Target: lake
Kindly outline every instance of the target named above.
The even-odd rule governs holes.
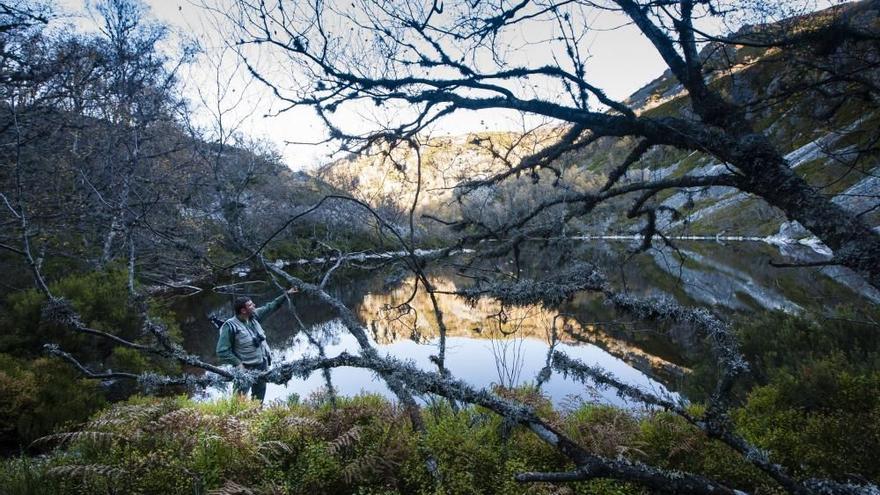
[[[616,313],[597,295],[584,292],[558,308],[534,306],[518,308],[503,307],[495,300],[481,300],[473,307],[454,295],[437,296],[447,328],[447,366],[453,375],[479,387],[532,384],[545,363],[554,325],[558,339],[557,349],[589,364],[601,366],[625,382],[674,398],[702,347],[687,328],[634,321]],[[685,304],[708,306],[726,318],[773,310],[791,313],[820,313],[842,304],[877,304],[880,295],[844,268],[770,268],[768,261],[814,260],[819,255],[806,246],[792,245],[777,246],[755,241],[681,241],[675,246],[633,256],[627,250],[631,241],[621,240],[568,241],[551,249],[537,243],[524,253],[521,276],[537,278],[570,259],[584,259],[612,269],[605,272],[617,288],[654,296],[672,297]],[[411,360],[424,370],[437,370],[428,357],[438,352],[438,332],[429,297],[421,288],[413,295],[413,278],[392,267],[371,265],[363,269],[353,269],[331,282],[327,289],[356,313],[380,354]],[[263,322],[277,362],[318,354],[299,324],[332,356],[344,351],[357,353],[357,344],[327,307],[303,297],[294,297],[299,322],[286,307]],[[175,298],[170,305],[182,319],[186,350],[213,360],[217,332],[206,316],[231,317],[231,300],[239,294],[250,295],[259,306],[280,292],[260,274],[241,272],[239,278],[192,296]],[[542,390],[558,406],[575,406],[587,400],[634,408],[611,391],[577,384],[554,373]],[[332,371],[333,385],[343,395],[372,392],[390,396],[388,389],[367,370],[340,367]],[[474,283],[460,272],[471,260],[464,254],[431,267],[428,279],[437,289],[448,291]],[[323,375],[316,373],[306,380],[293,380],[285,386],[268,384],[267,400],[286,400],[292,393],[304,398],[324,387]],[[469,273],[511,274],[515,271],[510,259],[470,266]],[[319,278],[323,267],[304,264],[301,268]],[[212,398],[230,392],[213,390],[206,393]]]

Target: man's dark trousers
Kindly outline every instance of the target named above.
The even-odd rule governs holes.
[[[253,383],[250,389],[252,399],[258,400],[262,403],[264,401],[267,385],[266,380],[260,379]],[[268,369],[268,364],[265,359],[262,363],[255,365],[244,364],[245,369],[249,371],[264,371]],[[234,392],[238,394],[245,395],[248,393],[248,389],[243,387],[238,383],[234,383],[233,388]]]

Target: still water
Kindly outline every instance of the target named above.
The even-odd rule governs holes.
[[[490,387],[497,384],[517,385],[535,381],[536,376],[545,363],[548,347],[547,343],[531,337],[495,341],[477,338],[453,337],[447,339],[447,367],[454,376],[463,378],[475,387]],[[580,345],[560,344],[555,348],[585,362],[598,364],[625,381],[656,393],[673,395],[662,384],[594,345]],[[616,396],[613,391],[592,389],[565,379],[555,373],[543,386],[542,390],[558,406],[576,405],[584,401],[593,401],[629,407],[638,407]],[[394,398],[382,381],[366,370],[354,368],[337,368],[332,371],[332,383],[340,395],[354,395],[366,392],[377,393]],[[437,353],[437,339],[420,344],[406,339],[385,345],[375,344],[379,354],[412,361],[425,371],[437,370],[428,357]],[[293,380],[285,386],[272,384],[267,385],[266,400],[286,400],[292,393],[304,398],[324,388],[325,382],[321,373],[314,373],[306,380]],[[355,353],[359,349],[356,340],[336,321],[329,321],[324,330],[337,331],[341,334],[324,350],[329,357],[345,351]],[[316,354],[305,338],[298,338],[275,355],[275,359],[293,360],[308,355]],[[213,390],[208,392],[208,398],[231,393],[228,386],[224,391]],[[496,359],[500,356],[508,361],[503,365]]]
[[[453,375],[477,387],[514,386],[533,383],[545,363],[554,328],[558,350],[589,364],[601,366],[623,381],[674,398],[698,352],[704,352],[688,329],[635,322],[615,313],[595,294],[580,294],[560,308],[541,307],[509,308],[489,299],[472,306],[452,295],[438,296],[447,331],[447,366]],[[633,257],[619,244],[591,242],[552,252],[537,250],[532,263],[523,268],[523,276],[538,278],[561,261],[577,258],[619,268],[618,273],[607,274],[618,287],[646,295],[672,297],[685,304],[708,306],[727,317],[772,310],[794,313],[826,310],[838,304],[874,304],[878,294],[859,291],[859,280],[850,274],[829,270],[768,270],[767,260],[809,259],[810,253],[790,247],[785,250],[755,242],[722,244],[694,242]],[[438,353],[437,325],[428,295],[420,290],[412,297],[414,279],[386,270],[354,271],[327,289],[356,313],[380,354],[410,360],[426,371],[437,370],[428,357]],[[327,357],[343,352],[358,353],[358,345],[326,307],[299,296],[295,300],[296,319],[288,307],[263,321],[276,362],[317,354],[302,328],[324,346]],[[184,316],[185,346],[189,351],[205,357],[213,356],[217,334],[206,315],[231,316],[230,301],[238,294],[249,294],[259,306],[279,293],[269,281],[245,274],[240,279],[172,303],[176,313]],[[558,406],[574,406],[585,401],[632,407],[611,390],[595,389],[554,374],[542,390]],[[344,396],[373,391],[391,397],[386,385],[367,370],[341,367],[332,371],[333,386]],[[323,375],[316,373],[306,380],[293,380],[285,386],[268,384],[267,400],[285,400],[294,393],[303,399],[325,387]],[[430,271],[430,283],[444,292],[472,283],[456,272],[462,260],[453,260]],[[499,273],[511,272],[512,267],[503,262],[484,268]],[[207,396],[214,397],[230,392],[213,390]]]

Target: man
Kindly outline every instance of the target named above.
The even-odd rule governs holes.
[[[234,366],[241,370],[251,370],[266,371],[271,363],[271,357],[265,334],[260,321],[275,312],[284,303],[286,296],[298,293],[298,288],[293,287],[269,303],[257,308],[251,299],[246,297],[238,297],[233,304],[235,316],[225,321],[220,329],[216,352],[221,360]],[[251,398],[263,402],[266,390],[266,381],[258,380],[250,386]],[[243,387],[238,383],[234,383],[233,389],[236,393],[244,395],[248,393],[248,387]]]

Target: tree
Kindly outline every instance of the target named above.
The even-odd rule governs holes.
[[[755,11],[750,1],[661,1],[609,0],[605,1],[437,2],[416,5],[388,2],[357,2],[353,7],[324,1],[292,5],[261,1],[241,1],[232,20],[239,28],[238,45],[254,45],[287,62],[297,73],[287,80],[266,72],[254,61],[248,68],[290,106],[312,106],[328,126],[331,138],[339,140],[345,147],[362,149],[377,142],[405,140],[459,110],[506,109],[553,119],[570,129],[557,143],[477,185],[493,184],[552,163],[564,153],[583,148],[603,137],[629,137],[637,140],[630,154],[609,174],[602,188],[552,197],[505,228],[478,236],[517,239],[540,211],[564,203],[572,208],[566,219],[588,216],[597,206],[613,198],[638,194],[628,215],[645,217],[646,245],[656,233],[657,210],[649,201],[663,190],[717,186],[734,188],[762,199],[799,222],[835,252],[830,263],[850,267],[880,288],[880,235],[856,212],[850,212],[832,201],[791,169],[781,146],[757,130],[749,108],[811,90],[866,94],[875,102],[877,31],[858,14],[870,10],[875,2],[847,5],[822,15],[802,16],[781,24],[760,26],[723,37],[708,35],[695,24],[708,19],[763,19],[783,8],[763,7]],[[687,95],[690,109],[680,115],[653,116],[607,96],[603,90],[589,83],[587,37],[595,11],[614,11],[636,26],[649,39]],[[801,65],[812,77],[758,101],[736,102],[712,84],[713,72],[733,72],[733,62],[719,64],[734,45],[794,48],[837,55],[811,68]],[[664,146],[708,155],[725,167],[711,175],[625,183],[620,179],[652,149]],[[352,106],[370,104],[403,115],[361,133],[345,132],[344,115]],[[554,26],[540,44],[539,62],[530,64],[517,55],[517,43],[526,45],[520,33]],[[545,96],[533,94],[534,84],[546,88]],[[864,57],[844,57],[840,54],[857,52]]]
[[[128,257],[132,273],[135,260],[134,231],[141,219],[156,201],[148,198],[156,196],[158,190],[146,185],[149,179],[159,179],[154,173],[159,169],[154,162],[177,147],[173,142],[160,142],[172,137],[162,131],[162,126],[173,122],[173,113],[180,102],[174,93],[177,67],[157,47],[167,35],[167,27],[146,19],[146,7],[136,0],[109,0],[96,3],[95,9],[99,16],[100,30],[106,42],[101,45],[104,62],[103,77],[97,90],[103,97],[96,106],[97,116],[108,125],[102,156],[105,162],[101,183],[109,186],[103,193],[102,205],[110,218],[97,264],[104,267],[114,256],[117,237],[121,236],[128,247]]]
[[[835,251],[831,262],[853,268],[875,286],[880,286],[880,237],[859,213],[845,210],[792,170],[782,147],[756,128],[754,109],[814,92],[832,98],[858,93],[874,103],[877,32],[858,15],[875,3],[846,6],[823,14],[797,17],[783,24],[764,24],[723,37],[708,35],[698,25],[704,17],[762,19],[775,9],[751,9],[748,2],[611,0],[605,1],[435,2],[420,4],[371,1],[288,3],[240,0],[230,17],[250,72],[291,107],[311,106],[328,126],[329,137],[349,151],[380,150],[392,161],[396,150],[409,148],[432,124],[461,110],[506,109],[555,120],[565,128],[559,140],[489,177],[459,184],[460,198],[527,173],[533,180],[562,175],[554,166],[561,156],[584,150],[603,138],[628,137],[633,147],[598,188],[567,189],[540,199],[526,211],[495,215],[491,225],[469,215],[445,222],[468,232],[457,245],[478,247],[482,256],[517,253],[524,239],[557,233],[573,220],[586,218],[600,206],[635,195],[627,216],[644,218],[645,249],[659,232],[657,195],[664,190],[715,187],[733,188],[760,198],[803,225]],[[554,370],[617,388],[624,395],[674,412],[743,455],[793,494],[873,490],[819,481],[798,481],[735,433],[726,415],[732,386],[747,368],[729,327],[706,311],[685,308],[664,300],[646,300],[615,291],[595,265],[577,264],[541,280],[502,281],[451,293],[473,299],[490,296],[508,305],[540,303],[552,306],[580,291],[597,291],[619,310],[641,319],[675,321],[695,327],[711,346],[720,365],[719,379],[705,415],[693,417],[682,407],[625,385],[602,371],[551,350],[542,379]],[[572,481],[600,477],[631,480],[660,491],[723,494],[731,489],[688,474],[680,478],[649,466],[620,463],[589,454],[527,409],[509,408],[484,391],[475,391],[443,374],[441,342],[438,374],[422,374],[404,364],[378,360],[371,354],[323,359],[307,365],[319,369],[349,364],[403,377],[408,388],[483,406],[528,428],[571,460],[577,469],[568,473],[523,473],[520,481]],[[624,16],[650,40],[685,93],[690,108],[670,115],[653,115],[633,105],[610,99],[603,90],[589,83],[587,35],[594,12],[605,10]],[[735,45],[800,52],[801,80],[746,102],[734,100],[715,81],[718,72],[732,76],[739,60]],[[721,165],[711,174],[631,181],[626,173],[658,147],[705,154]],[[539,63],[530,65],[516,51],[528,43],[518,34],[547,25]],[[360,133],[345,126],[347,114],[364,109],[387,112],[389,118]],[[280,59],[289,63],[293,77],[280,76],[247,56],[249,48],[269,54],[275,68]],[[413,249],[392,225],[382,226],[408,250]],[[273,271],[312,293],[313,287],[270,267]],[[302,363],[290,363],[286,377],[300,375]],[[343,315],[346,326],[357,336],[359,324]],[[858,156],[870,158],[875,151],[871,142]],[[424,279],[424,288],[433,296],[439,292]],[[423,268],[415,261],[408,266],[418,275]],[[480,242],[487,239],[499,241],[488,248]],[[321,295],[344,315],[345,309]],[[821,50],[820,58],[802,55]]]

